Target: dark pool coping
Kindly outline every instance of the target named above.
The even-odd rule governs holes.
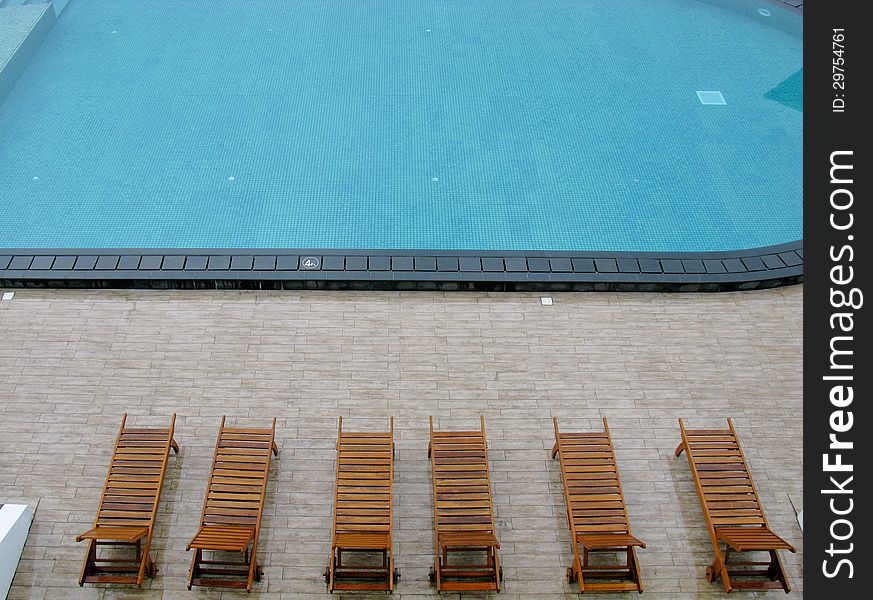
[[[206,289],[348,289],[371,290],[558,291],[728,291],[767,288],[798,283],[803,280],[803,243],[799,241],[768,247],[726,252],[663,252],[466,251],[292,249],[0,249],[0,287]]]

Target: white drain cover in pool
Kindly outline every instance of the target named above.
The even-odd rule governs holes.
[[[697,95],[703,105],[726,105],[727,103],[720,91],[696,91]]]

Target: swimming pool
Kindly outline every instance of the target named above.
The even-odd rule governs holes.
[[[164,0],[131,3],[71,0],[0,106],[0,248],[277,249],[647,253],[728,252],[795,243],[802,238],[802,17],[771,3],[683,0],[602,2],[578,0],[427,1],[365,0],[242,1]]]

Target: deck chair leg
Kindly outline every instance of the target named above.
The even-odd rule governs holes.
[[[721,553],[719,553],[706,568],[706,580],[710,583],[716,583],[723,574],[727,572],[727,567],[723,566],[724,562],[721,557]]]
[[[683,451],[685,450],[685,446],[684,442],[680,442],[675,451],[674,454],[676,457],[680,456]]]
[[[92,539],[88,541],[88,546],[79,579],[79,585],[81,588],[84,584],[86,576],[90,574],[92,566],[96,557],[96,541]]]
[[[441,570],[442,566],[441,555],[438,549],[435,556],[434,567],[434,579],[438,593],[441,591]]]
[[[574,555],[572,564],[568,571],[568,583],[572,583],[580,577],[582,565],[578,549],[578,544],[574,544],[573,547],[574,551]]]
[[[711,538],[714,555],[712,563],[706,568],[705,575],[708,582],[715,583],[721,576],[726,592],[730,592],[732,588],[728,572],[726,558],[722,552],[720,543],[714,538]],[[726,546],[726,551],[729,552],[730,548]]]
[[[492,551],[494,556],[494,574],[496,585],[496,591],[498,594],[501,590],[501,581],[500,562],[499,555],[496,548],[492,547]]]
[[[717,582],[719,578],[721,578],[726,592],[729,593],[732,591],[732,587],[725,557],[722,554],[720,548],[717,548],[716,557],[706,571],[706,578],[711,583]]]
[[[394,560],[393,551],[392,551],[389,558],[388,565],[388,575],[387,573],[389,584],[389,593],[393,593],[394,589]]]
[[[247,593],[251,591],[252,584],[255,579],[259,580],[257,572],[256,547],[253,547],[249,557],[249,569],[247,582],[246,589]]]
[[[556,456],[558,452],[558,445],[559,444],[555,443],[551,451],[551,459],[554,459]]]
[[[193,580],[197,573],[199,565],[202,555],[202,549],[195,549],[192,559],[191,566],[190,565],[187,587],[188,591],[191,589],[193,584]]]
[[[136,558],[140,563],[139,571],[137,575],[136,584],[140,585],[148,569],[148,563],[150,559],[150,542],[146,543],[145,548],[142,547],[140,539],[136,543]]]
[[[629,556],[629,562],[631,565],[631,576],[633,580],[637,585],[638,593],[643,593],[643,586],[639,566],[637,559],[635,547],[631,547],[628,552]]]
[[[771,565],[768,570],[772,572],[771,579],[781,582],[783,589],[786,594],[791,592],[791,586],[786,574],[780,557],[777,551],[774,550],[770,551],[771,559]]]
[[[725,588],[729,594],[732,590],[732,586],[728,569],[728,563],[731,552],[730,546],[726,545],[724,553],[721,559],[721,563],[722,577]]]
[[[767,577],[772,580],[776,580],[776,560],[775,551],[771,550],[767,552],[770,558],[770,562],[767,569]]]

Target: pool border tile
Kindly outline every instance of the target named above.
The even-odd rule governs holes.
[[[8,266],[9,269],[16,270],[25,270],[29,269],[35,257],[36,256],[30,255],[18,255],[13,257]]]
[[[490,251],[275,249],[0,249],[0,287],[141,288],[170,289],[307,289],[508,291],[731,291],[773,287],[803,282],[803,241],[767,247],[725,252],[660,253],[646,252]],[[314,268],[303,268],[304,258],[317,258]]]
[[[184,269],[187,271],[205,271],[208,264],[208,256],[186,256]]]
[[[367,257],[355,256],[344,256],[345,264],[345,270],[349,272],[358,272],[367,271],[368,263]]]
[[[47,255],[45,256],[35,256],[28,269],[41,270],[50,270],[54,262],[55,258],[54,256]]]

